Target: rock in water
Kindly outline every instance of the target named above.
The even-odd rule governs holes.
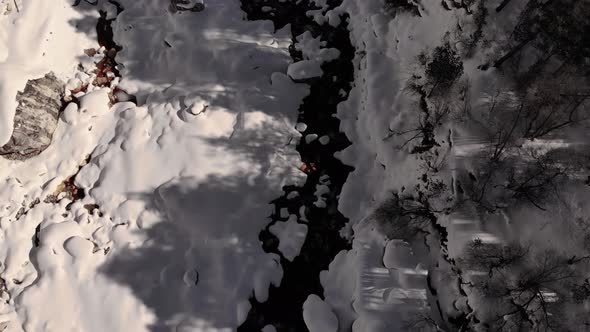
[[[171,4],[170,5],[170,10],[173,14],[179,11],[186,11],[199,12],[204,10],[205,9],[205,5],[203,0],[170,0]]]
[[[39,154],[48,147],[51,142],[53,134],[57,126],[59,113],[62,103],[61,99],[63,92],[64,83],[59,80],[53,73],[48,73],[44,77],[37,79],[28,81],[23,92],[18,92],[17,97],[18,106],[15,113],[14,122],[14,129],[9,142],[0,148],[0,156],[13,160],[24,160]]]

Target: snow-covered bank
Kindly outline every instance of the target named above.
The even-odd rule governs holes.
[[[431,330],[509,330],[521,323],[524,330],[566,329],[584,321],[581,308],[572,303],[589,303],[585,296],[571,295],[585,286],[589,266],[584,259],[567,259],[587,255],[585,218],[578,217],[589,194],[584,186],[588,119],[588,51],[579,32],[588,28],[583,15],[589,11],[587,3],[571,1],[361,1],[349,0],[336,9],[350,14],[351,39],[356,48],[354,86],[347,101],[339,105],[341,128],[353,144],[337,156],[354,168],[340,195],[339,209],[350,218],[354,236],[353,250],[348,253],[346,263],[339,262],[330,268],[332,275],[346,274],[353,265],[360,272],[347,283],[356,283],[354,308],[357,315],[352,331]],[[387,255],[402,256],[408,245],[412,258],[403,265],[387,264]],[[539,277],[550,270],[565,281],[561,283]],[[568,321],[553,320],[566,308],[572,312]],[[326,279],[322,283],[328,290],[335,279]],[[499,287],[503,275],[509,282]]]
[[[588,145],[590,49],[590,4],[586,1],[438,0],[219,0],[145,0],[76,0],[75,6],[57,1],[60,8],[34,0],[0,0],[0,140],[11,137],[0,153],[0,331],[307,331],[357,332],[422,331],[571,331],[590,325],[590,245]],[[38,139],[19,151],[17,146],[28,139]]]
[[[4,145],[9,139],[12,133],[13,120],[16,107],[15,99],[17,92],[22,90],[28,80],[41,77],[51,71],[64,81],[74,76],[81,50],[95,46],[96,34],[78,29],[75,25],[85,17],[98,16],[94,11],[83,13],[73,8],[68,0],[60,0],[53,2],[42,2],[30,0],[19,1],[13,2],[19,4],[18,9],[11,3],[10,10],[0,16],[0,83],[0,145]]]
[[[57,128],[51,146],[40,155],[23,162],[0,161],[2,188],[0,270],[5,289],[0,292],[5,300],[0,321],[11,331],[66,331],[233,330],[245,319],[252,291],[260,302],[266,300],[269,284],[280,284],[282,272],[275,255],[263,252],[258,237],[270,210],[268,202],[279,194],[283,185],[299,183],[305,179],[295,147],[301,134],[294,129],[298,105],[308,92],[307,86],[294,83],[285,75],[290,61],[288,54],[289,34],[284,31],[273,32],[272,22],[245,22],[237,0],[211,2],[202,12],[169,12],[169,5],[160,1],[143,2],[121,1],[124,11],[113,21],[115,40],[124,49],[117,55],[122,79],[118,87],[137,95],[139,106],[126,101],[110,106],[109,89],[89,85],[86,91],[75,94],[79,102],[68,105]],[[20,58],[35,69],[25,76],[13,62],[6,62],[11,71],[1,71],[15,91],[22,88],[26,80],[49,70],[64,71],[64,80],[75,77],[77,61],[88,62],[84,49],[96,46],[96,8],[82,1],[78,8],[66,2],[58,8],[36,1],[24,1],[19,10],[1,21],[25,40],[31,40],[36,22],[24,21],[30,11],[65,26],[60,30],[43,30],[46,25],[37,26],[45,33],[59,34],[59,40],[71,44],[50,46],[64,54],[56,64],[34,57]],[[69,196],[62,188],[70,188],[70,176],[81,195]],[[78,72],[78,79],[92,81],[91,75]],[[28,42],[18,47],[32,47]],[[2,97],[4,103],[14,99]]]

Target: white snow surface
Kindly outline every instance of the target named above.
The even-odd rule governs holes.
[[[303,304],[303,315],[306,326],[310,332],[337,332],[338,328],[338,319],[332,311],[329,305],[316,295],[311,293]]]
[[[44,76],[47,72],[52,71],[61,79],[66,79],[72,77],[82,50],[94,46],[96,42],[96,33],[92,26],[88,31],[81,23],[85,17],[97,17],[99,13],[91,12],[80,12],[71,6],[70,1],[66,0],[45,1],[33,0],[19,0],[19,11],[11,4],[13,9],[6,15],[0,15],[0,146],[8,142],[12,134],[17,91],[22,90],[28,80]],[[76,23],[80,25],[80,29],[75,28]]]
[[[320,178],[319,182],[320,183],[316,185],[316,190],[314,194],[316,198],[314,205],[319,208],[326,208],[327,206],[326,197],[325,199],[324,195],[329,193],[330,192],[329,183],[330,185],[329,175],[325,175]]]
[[[326,41],[321,41],[319,36],[314,38],[311,32],[307,31],[296,38],[298,42],[294,45],[296,49],[302,52],[304,59],[290,65],[288,69],[288,75],[295,80],[309,79],[310,78],[319,77],[324,73],[320,66],[325,62],[333,60],[340,56],[340,51],[334,48],[324,48]]]
[[[305,59],[291,64],[287,50],[290,41],[289,26],[275,33],[271,22],[245,22],[238,0],[207,1],[203,13],[169,13],[167,0],[123,1],[124,10],[114,22],[114,40],[124,48],[117,56],[122,77],[117,86],[137,96],[139,106],[126,101],[108,107],[108,89],[90,87],[79,103],[67,106],[48,151],[25,162],[0,161],[0,274],[9,292],[0,295],[0,324],[8,324],[6,331],[232,331],[245,319],[251,304],[246,300],[253,293],[259,302],[267,299],[269,284],[279,285],[282,275],[278,256],[263,252],[258,237],[272,208],[266,203],[280,194],[282,185],[301,182],[305,175],[297,169],[301,161],[294,147],[308,125],[295,123],[298,105],[309,89],[292,81],[322,76],[321,64],[339,57],[339,52],[308,32],[298,36],[296,45]],[[341,13],[349,13],[350,40],[355,47],[355,78],[347,100],[337,107],[342,130],[353,144],[336,156],[353,168],[339,196],[339,210],[351,220],[352,250],[340,252],[320,276],[325,300],[311,294],[302,308],[304,320],[311,332],[378,332],[397,331],[413,315],[430,311],[423,255],[406,242],[379,234],[368,215],[394,189],[415,187],[421,172],[419,162],[384,138],[390,130],[402,129],[415,120],[414,100],[403,90],[421,52],[431,51],[459,24],[461,13],[444,10],[439,1],[419,1],[420,18],[402,12],[394,18],[384,13],[382,0],[344,0],[340,7],[327,11],[327,0],[313,0],[319,9],[306,13],[318,22],[339,25]],[[83,49],[95,46],[96,9],[90,6],[74,8],[66,1],[18,0],[21,9],[0,17],[0,145],[11,137],[16,91],[23,88],[28,79],[39,77],[51,70],[73,87],[93,78],[75,70],[79,61],[87,69],[97,60],[84,58]],[[299,253],[308,229],[285,211],[280,212],[282,219],[269,229],[279,238],[279,250],[290,261]],[[474,222],[453,216],[441,221],[449,228],[450,255],[458,253],[458,245],[476,237],[489,241],[498,241],[493,234],[463,229]],[[43,202],[66,178],[76,174],[75,183],[88,192],[85,198],[70,205],[67,198],[56,204]],[[494,71],[476,71],[477,63],[465,61],[465,72],[474,90],[473,103],[494,80]],[[315,191],[317,208],[327,207],[324,195],[330,192],[329,178],[322,178]],[[466,156],[481,148],[479,144],[456,144],[453,156]],[[307,132],[307,143],[329,144],[329,137]],[[486,32],[489,37],[502,36],[508,27],[501,24]],[[38,248],[32,241],[39,225]],[[299,220],[308,222],[302,205]],[[434,270],[432,279],[440,283]],[[263,332],[276,330],[269,325]],[[81,163],[89,155],[89,164]]]
[[[430,310],[427,295],[426,272],[420,264],[423,258],[413,253],[408,244],[394,239],[388,240],[376,230],[370,216],[374,208],[395,190],[414,187],[421,172],[419,160],[408,156],[407,152],[396,148],[390,140],[384,140],[389,131],[404,128],[415,119],[415,109],[411,95],[403,91],[416,66],[418,54],[440,45],[445,34],[457,27],[457,11],[445,11],[439,1],[419,1],[421,18],[400,11],[394,18],[383,11],[383,0],[344,0],[341,6],[333,11],[349,13],[350,40],[356,49],[354,83],[347,100],[338,105],[338,117],[341,121],[340,128],[353,144],[335,155],[344,163],[354,167],[340,193],[339,210],[351,220],[348,227],[352,230],[353,249],[338,255],[321,278],[326,298],[336,314],[341,326],[352,326],[352,332],[378,332],[399,331],[406,322],[416,314],[429,314]],[[319,21],[327,19],[322,13],[310,13]],[[316,203],[321,203],[320,194]]]
[[[392,191],[412,190],[418,183],[424,168],[420,159],[399,148],[404,138],[384,139],[390,132],[411,128],[416,119],[416,97],[406,89],[409,78],[418,71],[420,53],[430,54],[433,49],[449,39],[454,43],[453,37],[458,26],[466,30],[472,29],[464,10],[445,10],[439,1],[415,1],[421,16],[414,16],[406,12],[400,12],[394,17],[384,12],[382,0],[344,0],[341,6],[332,11],[349,13],[350,40],[356,49],[354,62],[355,76],[348,99],[338,105],[338,117],[341,121],[340,128],[353,144],[336,155],[343,163],[354,167],[340,193],[338,209],[351,220],[347,229],[352,234],[353,248],[337,255],[327,271],[322,272],[321,280],[326,301],[335,313],[343,330],[352,325],[352,332],[385,332],[402,330],[402,326],[422,314],[429,315],[437,310],[427,286],[426,277],[429,273],[434,286],[439,290],[437,298],[444,310],[452,308],[452,289],[444,275],[425,253],[414,249],[424,245],[409,244],[397,239],[386,239],[384,234],[380,234],[370,216],[375,207],[390,196]],[[475,106],[499,84],[501,76],[494,68],[484,71],[476,68],[490,56],[479,53],[475,57],[465,60],[462,80],[468,80],[471,88],[468,102]],[[474,220],[460,220],[460,216],[453,215],[438,221],[449,231],[449,256],[458,255],[467,241],[478,238],[487,243],[502,241],[495,233],[479,229]],[[494,9],[501,1],[487,1],[489,16],[484,33],[492,45],[498,44],[499,35],[509,36],[519,11],[496,13]],[[538,237],[558,242],[568,242],[537,228],[539,224],[523,222],[522,231],[510,230],[519,237]],[[450,152],[449,163],[453,167],[454,158],[469,156],[484,146],[478,143],[455,142]],[[534,141],[523,144],[529,148],[533,145],[541,152],[564,146],[560,141]],[[307,14],[318,21],[326,20],[327,14],[321,9]],[[449,169],[441,171],[447,181],[452,178]],[[318,185],[318,202],[321,206],[322,187]],[[526,2],[513,2],[509,5],[515,7],[524,6]],[[526,219],[540,220],[531,214]],[[506,223],[513,223],[506,215]]]
[[[279,221],[277,222],[269,228],[270,232],[274,234],[279,240],[279,244],[278,248],[287,260],[291,261],[298,256],[306,238],[308,229],[306,225],[298,223],[296,215],[290,215],[287,221]]]
[[[353,144],[337,155],[346,164],[354,166],[355,170],[349,176],[342,190],[339,208],[343,214],[354,222],[362,219],[373,206],[373,202],[378,202],[394,188],[405,186],[410,188],[419,174],[418,162],[408,157],[406,152],[393,148],[391,142],[383,140],[390,128],[403,128],[413,117],[410,97],[403,90],[416,62],[416,58],[422,50],[437,46],[445,33],[454,27],[453,12],[445,11],[438,1],[429,1],[422,3],[426,9],[420,18],[402,12],[394,18],[383,13],[381,0],[345,0],[341,7],[351,14],[350,20],[351,40],[357,49],[355,60],[355,87],[350,91],[348,99],[338,105],[338,116],[341,121],[341,129]]]
[[[117,56],[123,78],[118,86],[138,97],[139,105],[124,101],[109,107],[108,89],[91,87],[80,99],[80,106],[70,104],[62,116],[50,147],[38,156],[23,162],[0,160],[0,276],[6,283],[8,302],[0,304],[0,322],[9,331],[232,331],[245,319],[250,307],[248,299],[252,292],[258,301],[266,301],[269,284],[280,285],[282,274],[278,256],[263,252],[257,235],[268,221],[270,199],[279,196],[283,185],[301,183],[306,176],[298,170],[300,159],[294,148],[301,135],[294,129],[298,106],[309,88],[292,82],[285,74],[290,61],[286,46],[289,42],[288,27],[274,34],[272,22],[245,22],[237,0],[210,1],[202,13],[170,13],[166,2],[155,0],[121,1],[125,10],[114,22],[115,39],[124,49]],[[96,8],[83,4],[73,8],[68,1],[19,1],[20,11],[0,18],[0,142],[10,137],[16,90],[22,89],[27,81],[53,69],[65,82],[76,77],[86,81],[92,79],[76,70],[78,59],[86,58],[83,49],[96,46]],[[44,201],[65,179],[76,174],[74,183],[88,194],[74,203],[65,198],[55,204]],[[33,243],[37,227],[39,247]]]

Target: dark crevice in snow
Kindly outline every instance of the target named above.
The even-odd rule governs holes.
[[[248,20],[268,19],[273,21],[277,30],[290,23],[293,39],[307,30],[327,42],[327,47],[337,48],[341,53],[341,57],[322,66],[324,74],[321,78],[309,80],[310,93],[304,100],[299,109],[298,121],[308,125],[302,135],[310,133],[320,136],[327,135],[330,139],[330,144],[322,145],[316,140],[307,144],[302,138],[297,148],[308,175],[306,183],[302,187],[288,186],[284,187],[284,195],[274,200],[275,210],[270,224],[259,235],[265,251],[280,254],[284,276],[279,287],[271,286],[268,300],[262,303],[252,297],[250,301],[252,306],[247,318],[237,331],[260,331],[264,326],[271,324],[279,331],[308,331],[303,320],[302,310],[303,304],[311,293],[323,297],[323,289],[321,285],[319,275],[322,270],[327,270],[332,259],[342,250],[351,248],[350,242],[341,237],[341,229],[348,221],[337,209],[339,192],[353,168],[343,164],[333,156],[335,152],[340,151],[351,144],[345,135],[339,131],[340,122],[335,116],[338,104],[344,100],[350,90],[354,72],[352,61],[354,57],[354,49],[349,40],[349,34],[345,20],[337,27],[326,25],[319,25],[306,15],[307,11],[317,8],[307,1],[294,2],[264,1],[252,1],[242,0],[242,8],[247,14]],[[269,230],[270,226],[283,219],[280,212],[284,208],[288,209],[289,213],[298,215],[301,223],[307,221],[308,233],[300,253],[291,263],[278,250],[278,240]],[[328,204],[324,209],[314,206],[316,187],[328,176],[330,192],[323,196]],[[290,51],[293,61],[301,61],[301,54],[291,46]],[[328,1],[331,9],[338,6],[341,1]],[[300,215],[300,206],[305,206],[305,216]],[[299,194],[295,197],[286,198],[294,191]],[[261,8],[272,7],[270,11]]]
[[[99,10],[100,17],[97,23],[96,29],[98,42],[100,46],[104,46],[107,50],[111,49],[115,49],[119,51],[123,48],[114,42],[114,37],[112,28],[112,24],[116,18],[108,19],[108,13],[103,10]],[[112,0],[107,1],[116,7],[116,15],[119,15],[123,11],[123,7],[117,2]]]
[[[104,56],[96,65],[96,69],[97,76],[93,83],[96,86],[105,87],[109,86],[114,77],[121,77],[120,73],[117,69],[117,63],[115,59],[118,52],[122,50],[122,46],[115,44],[112,24],[116,18],[109,19],[107,12],[99,9],[99,18],[96,25],[97,39],[99,46],[104,47]],[[76,173],[66,178],[58,187],[54,193],[47,196],[44,200],[45,203],[56,203],[65,198],[72,201],[65,208],[69,210],[73,203],[84,198],[86,194],[85,190],[78,187],[75,183],[75,179],[84,166],[90,162],[92,156],[88,155],[79,165]],[[114,104],[118,101],[117,92],[124,92],[115,86],[109,94],[110,101]],[[63,98],[60,114],[64,111],[66,106],[71,102],[78,102],[78,98],[70,96],[70,99]],[[116,14],[118,15],[123,11],[123,7],[117,2],[113,0],[107,1],[116,7]],[[87,85],[83,85],[75,90],[70,91],[73,94],[86,91]],[[92,57],[96,54],[97,50],[93,49],[88,49],[83,52],[88,56]],[[90,213],[100,207],[86,204],[85,206]],[[128,95],[129,101],[136,102],[135,96]],[[96,5],[98,2],[87,2],[92,5]],[[106,75],[109,73],[115,74],[113,76]],[[73,5],[78,5],[79,1]]]
[[[112,25],[116,18],[124,9],[121,4],[114,0],[108,0],[116,9],[116,16],[108,19],[109,15],[105,10],[99,10],[99,18],[96,25],[97,39],[99,46],[104,48],[104,57],[97,65],[97,77],[93,83],[96,86],[109,86],[114,77],[121,78],[116,59],[117,53],[124,49],[114,41],[114,35]],[[115,86],[109,94],[112,104],[118,102],[120,94],[125,95],[125,101],[130,101],[137,104],[136,97],[128,94],[116,86]],[[109,77],[109,72],[115,75]]]

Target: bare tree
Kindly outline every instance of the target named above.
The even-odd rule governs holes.
[[[458,202],[470,201],[489,212],[493,212],[511,206],[517,206],[524,203],[530,204],[536,208],[545,211],[548,205],[563,202],[560,196],[560,187],[570,179],[570,164],[565,163],[552,154],[541,155],[533,150],[522,149],[513,151],[513,154],[500,160],[490,160],[484,163],[477,174],[470,173],[458,179],[461,185],[462,198]]]
[[[398,239],[409,241],[413,240],[418,234],[426,232],[431,224],[437,220],[434,213],[430,207],[426,198],[422,197],[416,198],[407,194],[392,193],[392,197],[377,207],[372,216],[383,233],[387,235],[389,238]]]
[[[589,35],[590,25],[587,18],[590,13],[590,5],[587,1],[567,0],[552,0],[548,1],[534,0],[529,0],[526,5],[511,36],[513,46],[501,57],[494,63],[494,67],[500,67],[507,61],[523,50],[525,46],[531,45],[545,54],[547,59],[557,56],[565,62],[570,64],[583,65],[590,56],[590,39]],[[509,1],[503,1],[496,11],[501,11]]]
[[[473,270],[483,271],[487,272],[489,277],[492,277],[495,270],[515,266],[521,263],[528,254],[529,249],[517,243],[507,244],[489,243],[485,243],[478,238],[468,243],[464,251],[464,255],[458,259],[459,263],[466,268]]]
[[[492,331],[567,331],[567,327],[559,316],[565,305],[579,303],[587,299],[590,294],[588,282],[584,277],[583,271],[587,269],[587,257],[570,258],[552,249],[537,251],[530,250],[530,246],[524,247],[519,244],[487,244],[477,240],[466,246],[463,257],[459,262],[464,269],[487,272],[486,274],[476,274],[468,284],[486,307],[478,318]]]
[[[587,78],[583,77],[576,77],[572,74],[567,73],[559,76],[538,76],[528,87],[526,93],[523,98],[526,104],[522,119],[523,124],[522,128],[523,136],[528,139],[536,139],[558,134],[572,127],[586,124],[590,118],[590,115],[586,109],[587,101],[590,96],[590,90],[587,86]]]
[[[426,66],[426,75],[429,80],[432,87],[428,95],[429,98],[437,88],[447,88],[453,84],[463,73],[463,64],[461,58],[448,41],[446,43],[435,48],[432,53],[432,59]]]
[[[410,154],[423,153],[430,150],[434,147],[440,146],[436,139],[435,131],[437,127],[441,126],[444,119],[450,114],[450,109],[445,103],[436,103],[432,112],[429,108],[428,102],[425,95],[422,94],[419,101],[420,114],[418,118],[418,122],[413,128],[404,130],[396,131],[389,128],[389,133],[385,136],[383,140],[388,140],[394,137],[399,137],[403,138],[403,143],[397,147],[402,150],[412,143],[418,141],[419,143],[410,149]]]

